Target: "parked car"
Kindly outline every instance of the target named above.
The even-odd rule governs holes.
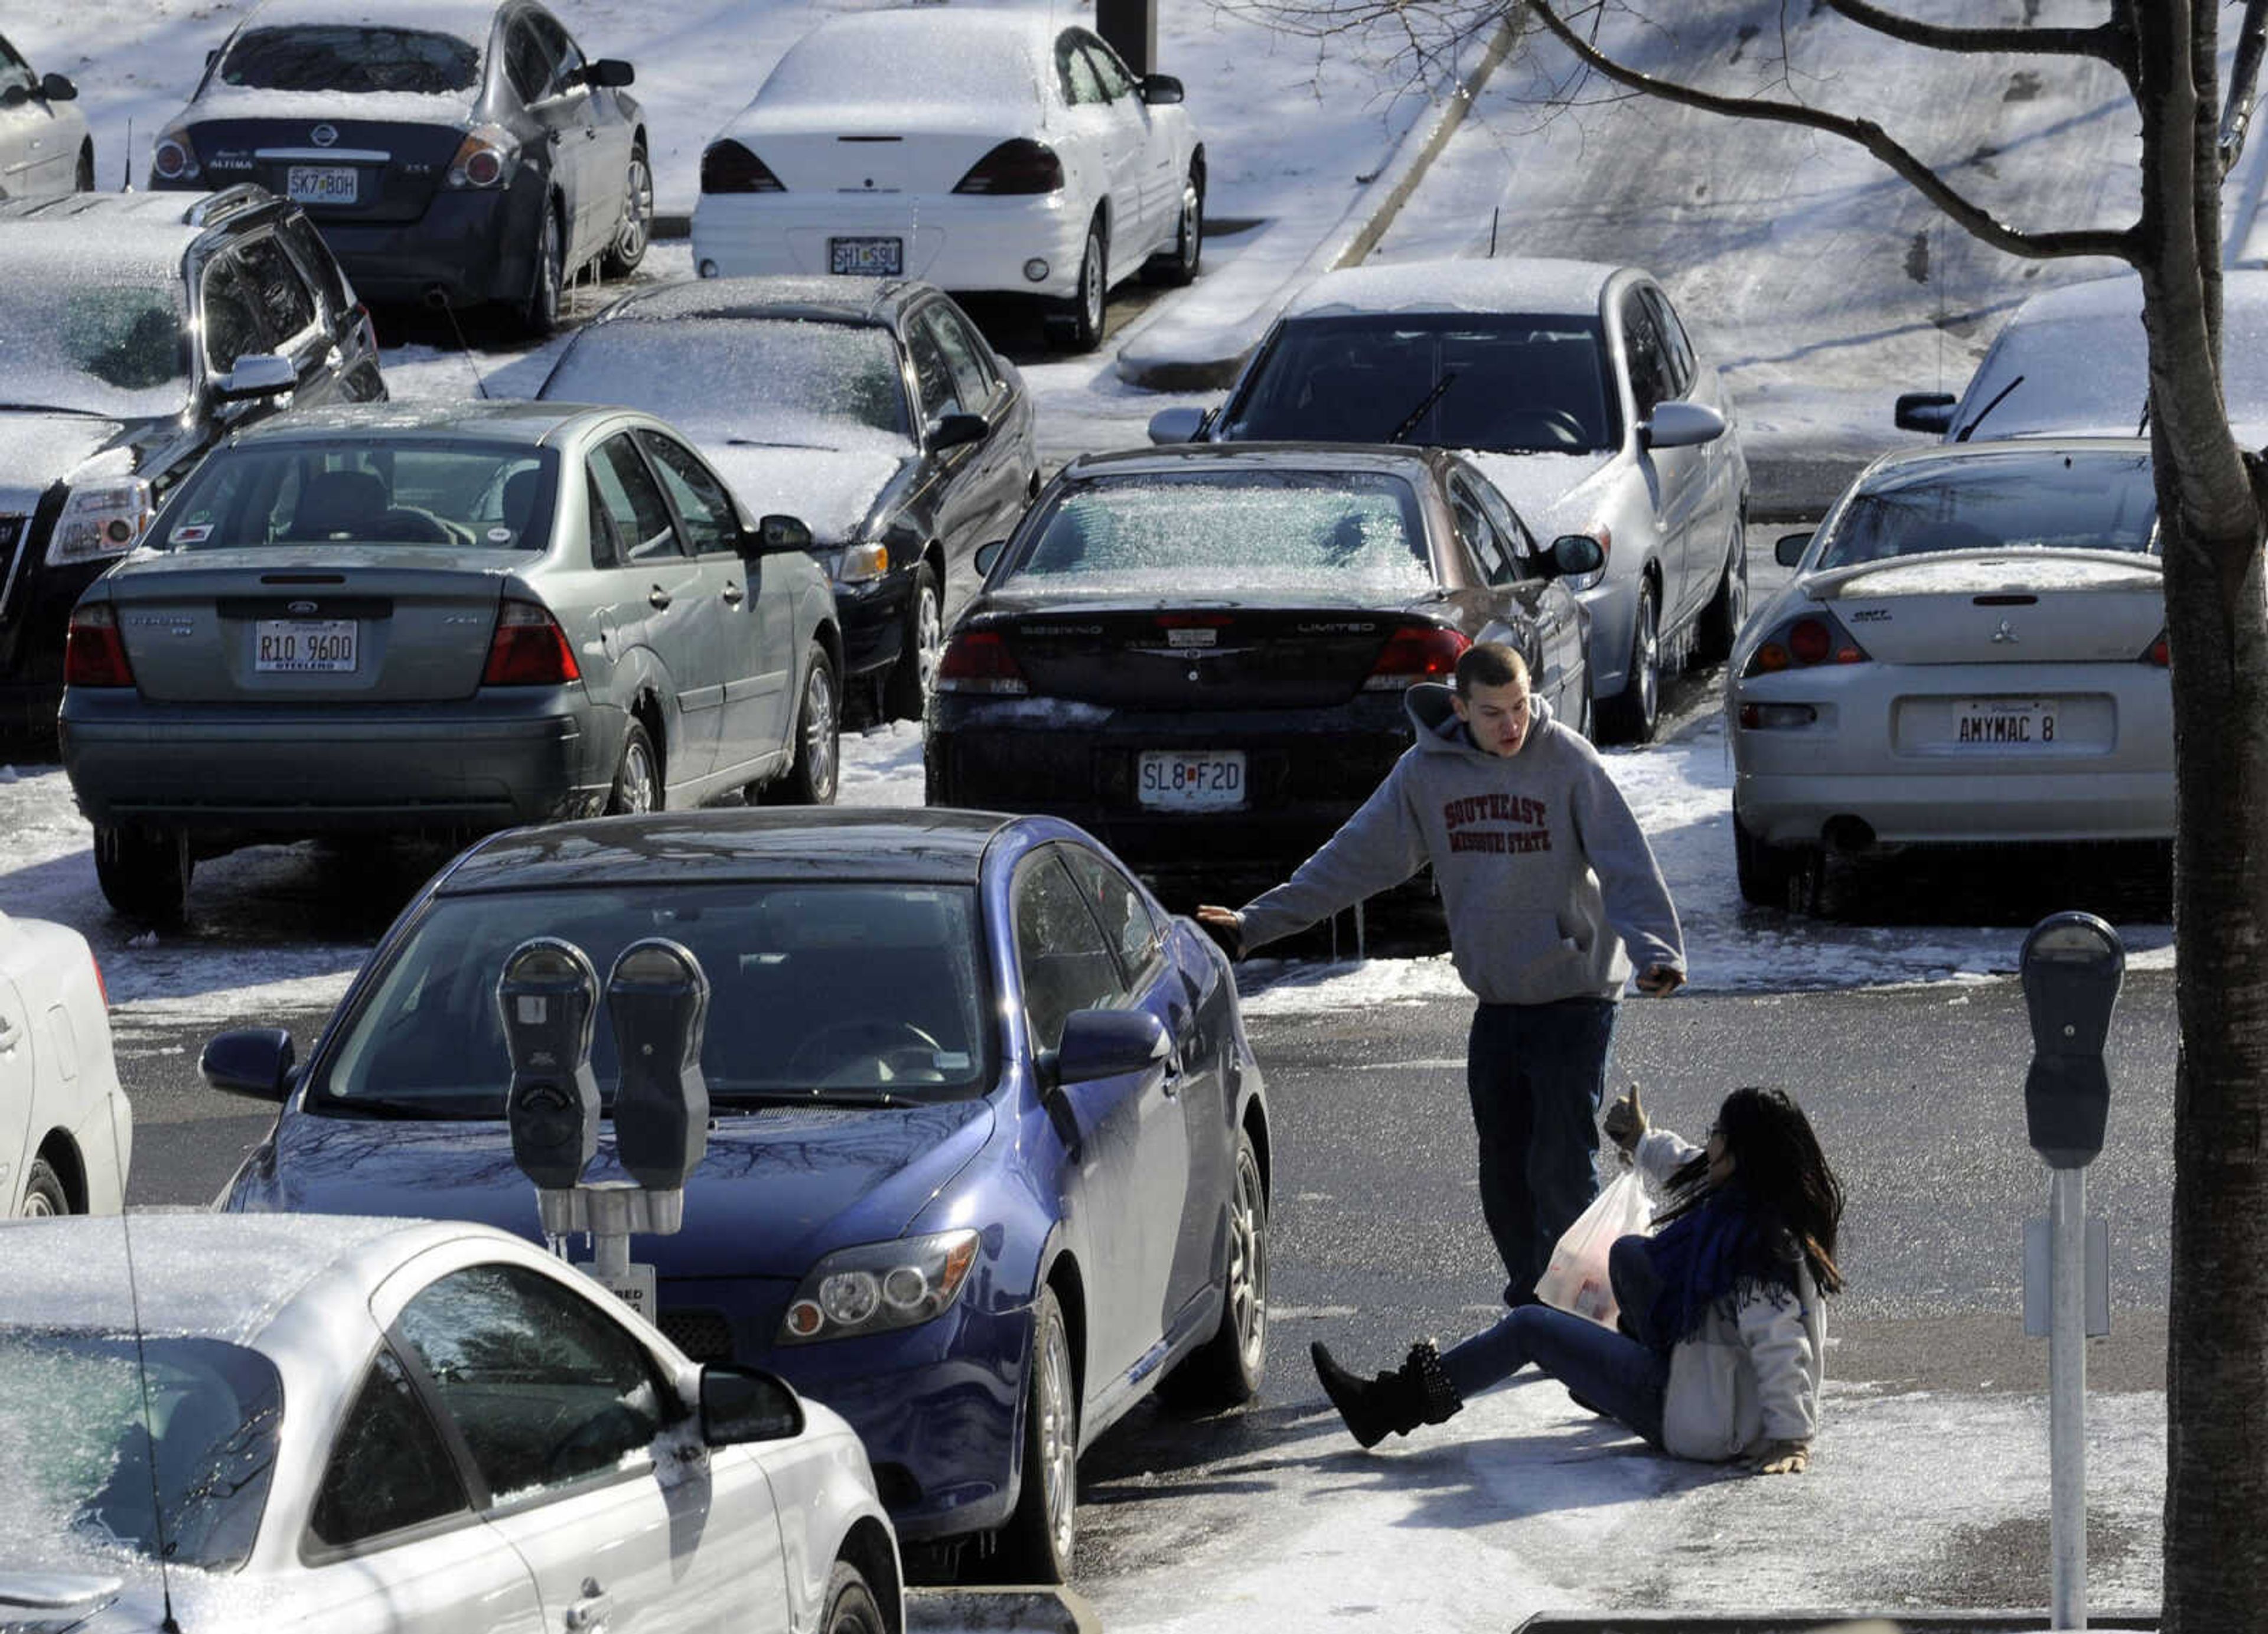
[[[386,394],[370,318],[300,209],[246,186],[202,198],[97,194],[0,203],[0,729],[50,732],[62,692],[65,630],[70,610],[85,587],[133,547],[157,505],[221,438],[285,406],[383,399]]]
[[[954,7],[863,11],[826,19],[784,55],[751,102],[706,148],[691,231],[696,269],[704,276],[781,273],[910,276],[957,292],[1001,292],[1041,298],[1060,319],[1052,331],[1080,351],[1100,342],[1108,291],[1141,269],[1169,283],[1194,280],[1201,260],[1207,158],[1184,107],[1182,82],[1161,73],[1138,77],[1095,33],[1033,11]]]
[[[95,184],[93,144],[84,116],[76,105],[78,92],[71,79],[57,72],[38,73],[4,37],[0,37],[0,199],[33,198],[92,190]]]
[[[103,980],[89,946],[77,931],[60,924],[0,914],[0,1218],[116,1213],[122,1206],[132,1152],[133,1114],[116,1075]]]
[[[1228,445],[1082,457],[1061,471],[1004,548],[947,641],[925,737],[925,774],[931,800],[1050,813],[1083,824],[1148,874],[1277,871],[1306,857],[1361,805],[1414,739],[1403,695],[1413,681],[1445,680],[1474,640],[1505,640],[1524,653],[1539,697],[1578,732],[1590,724],[1590,682],[1584,613],[1564,579],[1599,566],[1599,546],[1586,536],[1544,547],[1472,464],[1437,450],[1320,445]]]
[[[1174,917],[1085,834],[1052,820],[936,811],[715,812],[655,815],[496,836],[438,874],[379,944],[302,1067],[281,1032],[226,1034],[206,1046],[204,1072],[217,1086],[283,1102],[276,1125],[226,1189],[227,1209],[441,1214],[538,1233],[534,1189],[514,1172],[502,1108],[509,1072],[496,994],[504,959],[529,935],[569,938],[604,968],[631,940],[662,933],[692,951],[711,985],[701,1061],[712,1114],[705,1159],[685,1188],[683,1231],[633,1243],[657,1270],[659,1324],[691,1354],[773,1367],[859,1430],[902,1539],[933,1543],[995,1532],[1012,1580],[1060,1579],[1072,1559],[1077,1454],[1161,1382],[1191,1402],[1241,1402],[1257,1390],[1265,1362],[1270,1122],[1226,957],[1189,920]],[[601,1005],[590,1058],[603,1096],[615,1086],[615,1041]],[[620,1177],[610,1123],[592,1177]]]
[[[12,1451],[8,1527],[0,1536],[0,1596],[11,1628],[321,1630],[321,1634],[462,1634],[495,1630],[735,1627],[772,1633],[902,1630],[898,1557],[866,1460],[849,1426],[773,1376],[723,1363],[696,1364],[595,1282],[509,1234],[463,1224],[158,1214],[121,1222],[68,1220],[1,1226],[11,1284],[0,1311],[0,1438]]]
[[[672,420],[755,511],[792,512],[809,526],[839,609],[845,696],[896,718],[920,719],[949,616],[976,584],[976,548],[1006,534],[1038,486],[1033,408],[1017,369],[998,357],[950,298],[922,283],[780,276],[662,286],[630,294],[579,331],[538,392],[538,399],[627,404]]]
[[[60,735],[65,768],[93,833],[97,874],[114,908],[145,918],[179,916],[195,858],[246,843],[359,831],[480,832],[522,823],[699,801],[744,789],[803,802],[831,802],[836,782],[840,645],[830,595],[792,517],[751,521],[699,456],[663,422],[628,410],[485,401],[300,414],[234,438],[175,494],[136,552],[92,587],[72,614]]]
[[[1866,852],[1879,845],[2074,841],[2171,841],[2174,818],[2174,738],[2151,451],[2145,440],[2043,438],[1930,448],[1886,456],[1864,471],[1812,534],[1782,540],[1778,556],[1796,575],[1745,630],[1729,666],[1728,731],[1734,767],[1734,831],[1741,892],[1749,902],[1786,907],[1791,887],[1814,879],[1824,851]]]
[[[2046,291],[2025,300],[2004,325],[1960,397],[1940,391],[1903,394],[1896,401],[1896,423],[1901,429],[1941,433],[1947,442],[2031,436],[2138,436],[2146,431],[2148,399],[2147,355],[2139,275],[2130,272]],[[2268,269],[2227,269],[2220,273],[2223,339],[2221,386],[2231,424],[2246,447],[2268,441]]]
[[[1602,727],[1612,738],[1647,741],[1658,723],[1660,673],[1690,655],[1713,659],[1727,653],[1746,613],[1748,468],[1717,368],[1700,357],[1660,286],[1638,269],[1575,261],[1509,259],[1401,264],[1327,273],[1298,295],[1261,342],[1219,409],[1166,409],[1151,422],[1152,441],[1285,439],[1432,444],[1466,451],[1543,537],[1589,533],[1606,556],[1603,572],[1579,593],[1590,614],[1591,668]]]
[[[554,16],[534,0],[431,0],[380,12],[326,0],[266,0],[211,54],[190,103],[161,131],[152,150],[151,188],[199,188],[253,180],[306,206],[342,262],[373,300],[461,307],[493,302],[510,309],[526,332],[541,336],[556,327],[563,290],[586,267],[614,278],[637,267],[648,243],[653,197],[644,111],[623,90],[635,77],[630,63],[586,56]]]

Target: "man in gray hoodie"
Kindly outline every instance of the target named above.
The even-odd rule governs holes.
[[[1469,1038],[1468,1086],[1479,1145],[1479,1182],[1484,1217],[1507,1271],[1506,1304],[1528,1303],[1558,1238],[1594,1196],[1597,1125],[1617,1003],[1635,966],[1639,992],[1666,997],[1684,981],[1684,959],[1676,914],[1647,841],[1592,744],[1556,721],[1531,691],[1524,661],[1510,646],[1484,642],[1462,655],[1451,686],[1412,685],[1405,700],[1417,740],[1364,806],[1286,881],[1238,910],[1203,905],[1197,917],[1248,948],[1283,938],[1405,880],[1430,862],[1444,903],[1456,971],[1479,1000]]]

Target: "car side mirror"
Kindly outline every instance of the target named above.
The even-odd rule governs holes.
[[[973,563],[980,578],[989,577],[1008,542],[1005,540],[994,540],[979,546],[973,556]]]
[[[597,59],[585,63],[579,75],[583,83],[594,88],[625,88],[635,83],[635,70],[632,64],[625,61],[612,59]]]
[[[1157,1017],[1145,1010],[1084,1009],[1068,1015],[1057,1049],[1042,1054],[1042,1079],[1057,1088],[1163,1067],[1172,1055],[1172,1041]]]
[[[297,1050],[291,1033],[282,1028],[234,1029],[214,1036],[204,1044],[199,1058],[199,1072],[210,1088],[274,1103],[282,1103],[291,1093]]]
[[[932,453],[981,442],[991,432],[990,423],[980,415],[963,413],[951,413],[942,416],[929,426],[925,438]]]
[[[1140,81],[1140,95],[1147,105],[1159,106],[1180,104],[1185,100],[1185,89],[1182,82],[1176,77],[1162,74],[1149,74]]]
[[[1815,535],[1809,532],[1784,535],[1777,540],[1774,548],[1774,560],[1779,566],[1793,567],[1797,565],[1808,548]]]
[[[76,99],[78,94],[75,82],[60,73],[49,72],[42,76],[40,85],[40,96],[49,102],[63,102]]]
[[[813,539],[809,527],[799,517],[776,513],[764,515],[760,520],[753,541],[755,552],[758,554],[783,554],[792,551],[807,551],[812,548]]]
[[[1555,538],[1550,548],[1548,563],[1557,577],[1574,577],[1595,571],[1604,565],[1605,554],[1597,539],[1587,534],[1572,534]]]
[[[1901,394],[1896,401],[1895,423],[1898,429],[1942,435],[1951,428],[1957,399],[1954,394],[1941,392]]]
[[[1152,444],[1160,445],[1190,443],[1197,440],[1203,430],[1206,416],[1206,410],[1191,407],[1178,407],[1163,409],[1153,415],[1148,423],[1148,437]]]
[[[702,1366],[698,1387],[701,1429],[704,1443],[711,1447],[789,1439],[802,1433],[806,1421],[802,1405],[793,1388],[777,1376],[756,1368],[725,1363],[711,1363]]]
[[[293,390],[298,383],[296,371],[291,360],[278,354],[251,354],[239,357],[231,370],[213,381],[213,395],[220,401],[233,401],[273,396]]]
[[[1703,405],[1672,400],[1657,404],[1648,420],[1639,424],[1639,439],[1641,447],[1669,449],[1703,445],[1724,436],[1728,427],[1722,415]]]

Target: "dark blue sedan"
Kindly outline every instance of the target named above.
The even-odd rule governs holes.
[[[693,1356],[766,1365],[846,1416],[865,1438],[884,1499],[907,1542],[987,1541],[1012,1571],[1059,1581],[1071,1563],[1077,1454],[1153,1387],[1209,1405],[1249,1400],[1264,1367],[1270,1137],[1263,1089],[1223,954],[1189,919],[1173,917],[1090,836],[1062,821],[949,812],[716,810],[602,820],[498,835],[461,855],[405,911],[359,975],[303,1068],[282,1033],[230,1034],[207,1046],[205,1074],[217,1086],[283,1100],[276,1126],[231,1184],[226,1207],[475,1218],[539,1237],[535,1189],[514,1168],[502,1106],[510,1074],[496,991],[504,956],[532,935],[568,938],[605,970],[627,943],[659,934],[692,949],[712,985],[702,1062],[714,1114],[705,1159],[687,1189],[683,1233],[633,1239],[633,1257],[656,1266],[660,1326]],[[603,1006],[591,1057],[602,1092],[618,1077]],[[624,1178],[606,1137],[589,1180]]]

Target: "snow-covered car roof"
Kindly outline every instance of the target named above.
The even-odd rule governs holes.
[[[1546,258],[1513,258],[1489,260],[1449,260],[1352,268],[1324,274],[1305,288],[1284,310],[1286,319],[1374,313],[1506,313],[1595,315],[1606,283],[1623,269],[1612,264]]]
[[[1053,19],[1048,12],[935,5],[838,15],[820,24],[785,53],[733,126],[789,116],[839,125],[854,123],[869,114],[895,121],[908,103],[961,107],[1009,117],[1041,107],[1056,37],[1073,18]],[[899,70],[919,67],[910,78]]]

